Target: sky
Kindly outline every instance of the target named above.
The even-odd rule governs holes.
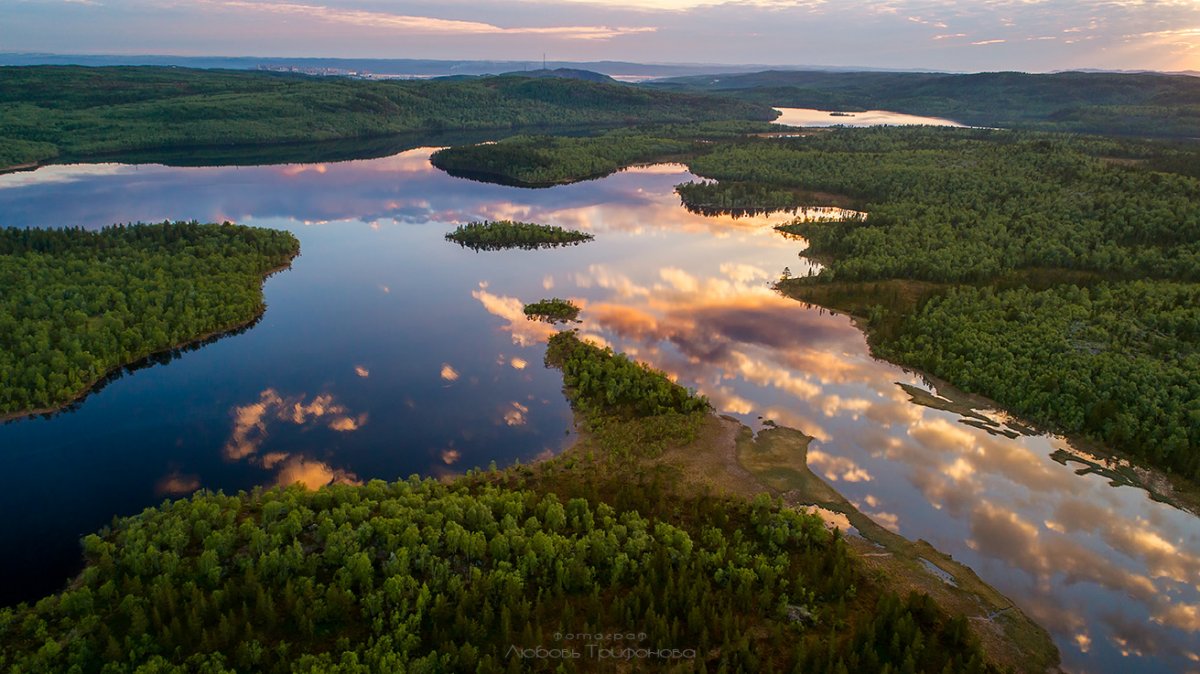
[[[540,60],[544,52],[553,61],[619,60],[636,62],[848,66],[966,71],[997,70],[1051,71],[1077,68],[1179,70],[1200,69],[1200,0],[876,0],[492,0],[469,2],[461,0],[0,0],[0,52],[318,57]]]

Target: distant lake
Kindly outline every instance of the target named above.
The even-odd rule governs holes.
[[[7,603],[53,592],[80,568],[79,538],[122,516],[201,488],[230,491],[299,481],[309,485],[438,475],[558,453],[572,441],[572,418],[557,371],[543,367],[544,343],[554,328],[522,316],[522,304],[547,297],[572,298],[583,307],[581,332],[650,363],[709,396],[717,410],[757,427],[769,419],[815,436],[807,464],[871,518],[911,539],[924,539],[973,569],[1052,633],[1069,670],[1112,673],[1188,671],[1200,640],[1200,527],[1195,516],[1154,500],[1119,472],[1080,460],[1063,438],[1030,433],[1002,412],[940,401],[921,377],[871,357],[865,338],[850,319],[779,296],[768,285],[785,269],[802,276],[813,267],[798,255],[806,243],[771,228],[794,214],[710,218],[685,211],[672,188],[694,178],[682,165],[649,166],[578,184],[531,191],[453,178],[431,167],[427,148],[378,159],[319,164],[193,168],[116,164],[54,166],[0,176],[0,223],[12,226],[102,226],[116,222],[195,218],[287,229],[301,239],[302,257],[265,283],[267,313],[252,329],[119,378],[67,413],[0,425],[1,520],[0,601]],[[555,250],[474,252],[442,239],[458,223],[483,218],[528,220],[589,231],[596,241]]]
[[[888,125],[892,126],[903,125],[923,125],[960,127],[965,125],[950,120],[932,117],[926,117],[879,110],[860,112],[838,113],[828,111],[803,108],[775,108],[783,114],[774,121],[779,124],[791,126],[810,127],[844,126],[857,127]]]

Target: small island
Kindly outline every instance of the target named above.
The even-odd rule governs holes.
[[[578,231],[555,226],[507,220],[474,222],[458,226],[455,230],[447,234],[445,238],[467,248],[475,250],[499,250],[516,248],[527,250],[575,245],[594,239],[593,235]]]
[[[524,306],[523,310],[526,317],[532,320],[541,320],[551,323],[576,321],[580,312],[580,307],[568,300],[557,298],[545,299]]]

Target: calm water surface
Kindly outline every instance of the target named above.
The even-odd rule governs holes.
[[[814,435],[809,465],[877,521],[912,539],[923,538],[967,564],[1053,633],[1069,670],[1094,672],[1175,672],[1200,670],[1200,528],[1196,518],[1068,459],[1061,438],[1026,434],[995,410],[939,410],[930,404],[921,378],[870,357],[864,338],[848,319],[780,297],[767,285],[786,267],[798,275],[810,269],[797,255],[804,242],[780,236],[769,225],[791,217],[711,218],[685,212],[671,188],[692,177],[679,165],[656,166],[550,190],[524,190],[454,179],[431,168],[426,149],[382,159],[331,164],[238,168],[180,168],[116,165],[56,166],[0,177],[0,223],[16,226],[103,225],[115,222],[177,219],[222,220],[289,229],[302,240],[302,257],[265,284],[268,311],[253,329],[115,380],[68,413],[0,425],[0,465],[9,485],[0,495],[5,603],[54,591],[78,568],[78,536],[160,501],[201,488],[232,490],[299,481],[312,485],[442,473],[558,452],[569,442],[571,420],[558,373],[542,366],[543,344],[553,328],[523,318],[521,304],[555,294],[584,304],[582,331],[678,376],[710,397],[718,410],[755,424],[760,416]],[[592,243],[559,250],[476,253],[442,240],[455,223],[481,218],[516,218],[585,229],[598,235]]]
[[[871,126],[923,125],[960,127],[964,125],[947,119],[928,117],[878,110],[872,110],[861,112],[835,114],[828,111],[803,108],[777,108],[782,114],[775,122],[783,125],[813,127],[838,126],[860,127]]]

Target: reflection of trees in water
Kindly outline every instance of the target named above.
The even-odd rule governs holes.
[[[738,182],[689,181],[675,187],[685,208],[694,213],[705,215],[731,215],[735,217],[763,214],[796,209],[802,205],[802,195],[795,190],[775,188],[758,183]]]
[[[801,221],[860,221],[865,219],[865,213],[844,208],[835,204],[845,199],[836,195],[825,195],[799,190],[774,188],[755,183],[733,182],[692,182],[676,185],[675,191],[680,197],[682,205],[688,212],[709,217],[728,216],[735,218],[767,215],[775,213],[792,213]]]
[[[37,417],[48,419],[73,412],[80,408],[87,399],[115,381],[138,370],[150,368],[159,365],[166,365],[188,353],[202,348],[225,338],[240,335],[252,329],[262,320],[263,314],[260,314],[247,324],[200,339],[181,346],[154,353],[132,363],[118,367],[94,383],[87,391],[64,406],[47,412],[36,412],[0,421],[0,425],[22,419]]]
[[[517,248],[528,250],[567,245],[574,245],[595,239],[593,235],[580,231],[567,229],[563,227],[508,220],[497,220],[466,223],[446,234],[446,239],[477,251],[482,250],[495,250]]]
[[[682,205],[690,213],[707,217],[729,216],[736,219],[746,217],[761,216],[783,212],[796,211],[792,208],[724,207],[689,203],[685,200]]]
[[[483,251],[510,250],[510,249],[533,250],[581,245],[584,241],[559,242],[549,243],[479,243],[473,242],[453,241],[462,247],[470,249],[476,252]]]

